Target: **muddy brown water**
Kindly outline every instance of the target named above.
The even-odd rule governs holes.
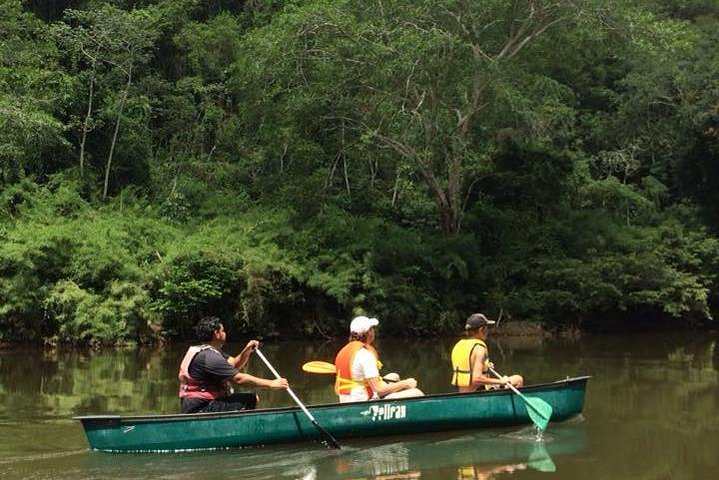
[[[72,419],[73,415],[177,413],[178,409],[176,372],[185,347],[179,345],[155,350],[141,349],[95,352],[66,349],[48,350],[25,348],[0,350],[0,478],[5,479],[224,479],[477,479],[714,479],[719,473],[719,355],[716,334],[682,334],[585,335],[573,340],[529,337],[490,339],[492,358],[501,373],[522,373],[529,383],[552,381],[568,376],[591,375],[583,416],[565,423],[549,425],[544,441],[537,445],[529,428],[496,429],[344,441],[342,451],[327,450],[317,443],[177,454],[109,454],[90,451],[80,424]],[[378,345],[386,369],[417,378],[422,389],[432,393],[449,391],[449,352],[454,339],[441,339],[430,342],[379,340]],[[332,360],[339,342],[282,342],[264,345],[263,352],[307,404],[333,402],[332,377],[302,373],[299,365],[310,360]],[[284,392],[260,391],[262,406],[291,406],[291,400]],[[247,370],[254,375],[271,376],[256,357]],[[229,353],[236,353],[244,343],[228,344]]]

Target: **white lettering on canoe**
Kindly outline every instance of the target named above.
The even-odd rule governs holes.
[[[126,426],[122,428],[122,432],[124,433],[128,433],[135,429],[135,426]]]
[[[361,412],[361,415],[366,416],[371,415],[371,421],[381,421],[393,419],[401,419],[406,418],[406,405],[395,405],[385,404],[383,405],[373,405],[369,406],[368,410]]]

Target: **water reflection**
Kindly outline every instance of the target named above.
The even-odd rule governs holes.
[[[563,457],[581,452],[586,446],[586,433],[582,423],[561,425],[543,442],[536,442],[533,430],[527,429],[502,433],[492,432],[440,435],[402,438],[392,443],[365,443],[361,445],[352,445],[353,451],[328,461],[324,460],[318,462],[312,475],[303,478],[340,478],[363,479],[426,478],[489,479],[497,475],[517,472],[529,469],[542,472],[553,472],[558,469],[551,455]]]
[[[129,414],[178,413],[176,372],[185,347],[178,345],[170,348],[96,352],[58,349],[49,351],[26,349],[0,351],[0,419],[29,420],[68,418],[74,415],[110,413]],[[613,408],[612,416],[621,415],[638,395],[647,394],[657,386],[672,390],[673,395],[652,395],[652,402],[667,402],[661,406],[666,411],[676,410],[676,401],[713,391],[719,382],[716,340],[695,337],[659,336],[655,338],[612,337],[609,345],[606,337],[590,337],[579,341],[538,339],[496,340],[490,346],[497,364],[522,372],[529,383],[552,381],[568,376],[589,374],[595,377],[589,384],[588,402],[606,394],[598,389],[599,382],[607,395],[616,395],[626,401],[602,404],[602,408]],[[320,344],[285,342],[264,347],[264,352],[281,373],[289,379],[295,392],[308,404],[335,402],[332,376],[305,374],[300,366],[308,360],[330,360],[342,342],[331,342]],[[431,343],[397,344],[384,339],[380,347],[386,368],[417,378],[428,393],[447,392],[453,390],[449,383],[449,352],[454,339],[439,339]],[[260,391],[261,406],[288,406],[293,404],[285,392]],[[247,371],[254,375],[267,376],[266,367],[253,358]],[[233,351],[244,344],[229,345],[228,351]]]
[[[159,454],[127,454],[121,455],[90,453],[80,457],[83,461],[74,463],[67,459],[64,470],[84,472],[88,478],[103,476],[107,478],[159,478],[172,471],[183,472],[181,478],[203,477],[211,470],[213,478],[294,479],[314,480],[337,479],[363,479],[382,480],[419,478],[426,479],[489,479],[512,473],[522,473],[526,471],[551,472],[558,470],[554,461],[569,458],[584,451],[587,445],[585,423],[561,424],[548,435],[545,442],[536,442],[530,429],[472,433],[458,432],[432,435],[392,437],[390,442],[379,439],[344,442],[341,450],[330,450],[313,443],[263,448],[235,449],[216,452],[200,452],[177,455]]]
[[[177,387],[171,372],[178,366],[170,367],[175,362],[173,352],[160,350],[154,351],[139,350],[95,352],[90,351],[17,349],[0,353],[0,383],[5,387],[0,390],[0,418],[28,419],[49,418],[65,418],[84,412],[108,412],[112,413],[147,412],[173,412],[177,407],[176,392]]]
[[[497,474],[510,474],[527,469],[527,463],[517,463],[519,464],[499,465],[488,465],[480,466],[474,465],[466,467],[460,467],[458,471],[457,480],[490,480],[496,477]]]

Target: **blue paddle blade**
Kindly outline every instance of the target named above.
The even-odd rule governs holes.
[[[553,409],[548,403],[538,398],[530,397],[522,395],[522,397],[525,401],[527,405],[527,410],[530,418],[542,433],[547,427],[552,415]]]

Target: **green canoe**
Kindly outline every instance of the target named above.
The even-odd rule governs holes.
[[[111,452],[168,452],[266,445],[321,439],[320,434],[298,407],[219,413],[132,416],[100,415],[74,417],[82,423],[90,446],[93,450]],[[464,394],[451,393],[397,400],[383,400],[346,404],[328,404],[308,406],[318,423],[338,439],[420,433],[462,429],[473,429],[528,424],[532,423],[523,400],[509,390],[496,390]],[[585,376],[521,388],[523,395],[539,398],[550,404],[553,409],[552,421],[562,421],[581,414],[583,408],[586,384],[589,378]]]

